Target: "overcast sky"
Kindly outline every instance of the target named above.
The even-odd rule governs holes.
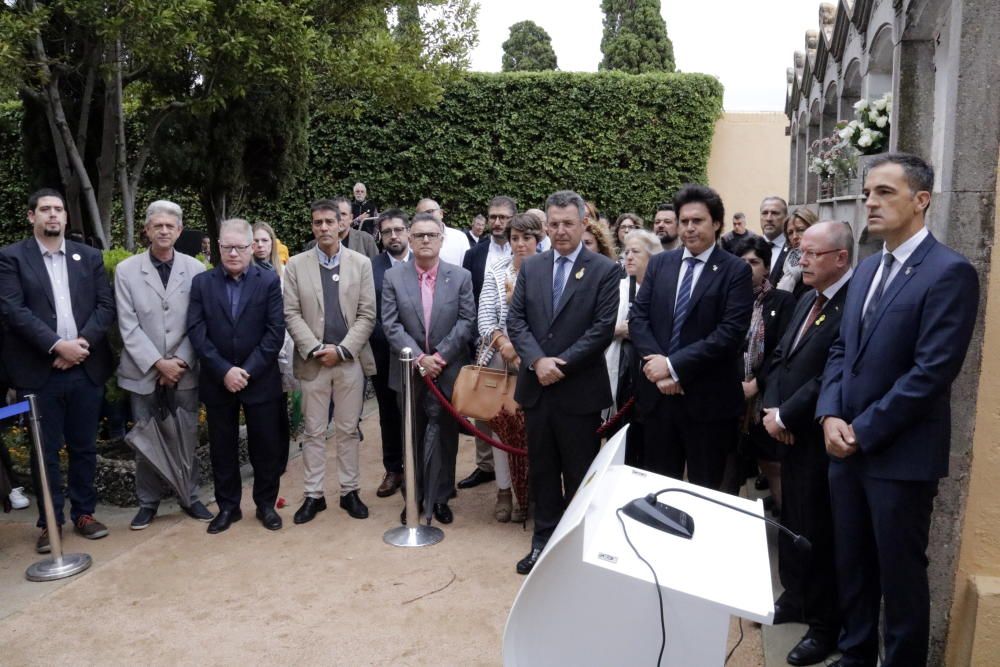
[[[718,76],[725,88],[724,108],[729,111],[783,111],[785,99],[785,70],[792,65],[794,51],[804,49],[804,31],[817,28],[819,2],[815,0],[661,0],[662,11],[673,46],[678,69],[687,72],[700,72]],[[500,71],[502,44],[508,37],[510,25],[523,20],[533,20],[545,29],[551,37],[561,71],[596,71],[602,56],[600,49],[603,16],[600,0],[479,0],[479,45],[471,54],[472,69],[478,71]]]

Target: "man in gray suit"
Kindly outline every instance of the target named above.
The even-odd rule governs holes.
[[[410,233],[414,262],[397,265],[385,272],[382,295],[382,322],[393,356],[408,346],[416,355],[416,364],[422,373],[432,378],[445,396],[450,400],[455,380],[462,366],[469,363],[469,345],[476,329],[476,314],[470,273],[461,267],[441,261],[439,257],[445,232],[444,225],[430,213],[419,213],[413,217]],[[415,415],[416,461],[432,461],[430,466],[417,470],[418,496],[423,496],[425,515],[429,519],[428,506],[432,506],[433,515],[440,523],[451,523],[453,515],[447,503],[454,489],[459,425],[442,408],[420,379],[416,379],[414,395]],[[402,380],[399,364],[390,364],[389,387],[402,394]]]
[[[146,212],[145,232],[150,243],[148,251],[122,261],[115,271],[115,295],[123,347],[117,374],[119,387],[130,392],[133,415],[137,422],[151,417],[163,392],[173,391],[178,408],[197,414],[199,409],[197,358],[187,336],[186,320],[192,279],[206,269],[199,261],[174,249],[174,245],[182,230],[182,209],[173,202],[162,200],[151,203]],[[130,526],[134,531],[149,527],[156,514],[165,486],[155,467],[141,454],[137,453],[135,478],[140,507]],[[197,462],[194,455],[194,446],[197,442],[197,420],[191,423],[191,432],[179,442],[162,442],[163,446],[172,449],[171,457],[179,457],[194,470],[189,493],[179,501],[187,515],[202,521],[211,521],[213,516],[198,499]]]
[[[344,197],[338,197],[331,200],[337,207],[340,235],[339,241],[341,245],[364,255],[370,259],[376,257],[379,253],[374,237],[367,232],[352,227],[353,216],[351,201]]]
[[[583,247],[585,203],[576,192],[562,191],[550,195],[546,202],[547,227],[553,249],[524,260],[516,283],[507,319],[508,334],[521,360],[514,399],[524,408],[529,458],[530,481],[536,503],[531,551],[517,565],[517,573],[529,574],[599,449],[600,412],[613,403],[604,352],[612,340],[619,301],[619,271],[616,263]]]

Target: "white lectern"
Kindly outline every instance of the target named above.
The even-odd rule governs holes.
[[[652,574],[627,544],[615,511],[634,499],[665,488],[689,489],[763,516],[763,505],[623,465],[625,428],[603,447],[530,575],[525,580],[508,616],[503,643],[503,657],[506,667],[656,665],[661,639],[659,604]],[[769,624],[773,616],[773,602],[765,526],[764,522],[686,494],[666,493],[659,500],[689,513],[696,524],[691,540],[657,530],[622,515],[630,540],[655,569],[661,586],[667,642],[661,664],[679,667],[721,666],[724,662],[731,614]]]

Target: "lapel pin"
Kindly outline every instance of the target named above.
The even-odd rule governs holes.
[[[72,255],[72,259],[75,261],[79,261],[81,260],[81,256],[77,253],[75,253]]]
[[[332,276],[332,280],[335,282],[339,282],[340,280],[340,275],[338,274],[333,274]]]
[[[817,326],[821,325],[825,320],[826,319],[826,315],[825,314],[821,314],[814,323],[816,327]]]
[[[584,275],[585,271],[585,267],[583,267],[575,274],[575,278],[578,280],[582,279]]]
[[[713,271],[717,271],[718,270],[718,266],[717,264],[713,264],[712,269]]]
[[[905,275],[908,276],[910,275],[912,271],[912,267],[908,266],[905,271]]]
[[[772,310],[771,313],[770,312],[772,318],[776,316],[776,311],[774,310]]]

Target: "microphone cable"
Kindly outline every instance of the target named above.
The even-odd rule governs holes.
[[[635,554],[648,568],[653,576],[659,603],[658,607],[660,619],[661,641],[658,657],[655,664],[659,667],[662,661],[666,638],[665,631],[665,624],[662,594],[661,589],[655,569],[639,552],[632,542],[629,536],[624,522],[622,518],[622,508],[616,509],[616,516],[622,528],[623,534],[629,546]]]

